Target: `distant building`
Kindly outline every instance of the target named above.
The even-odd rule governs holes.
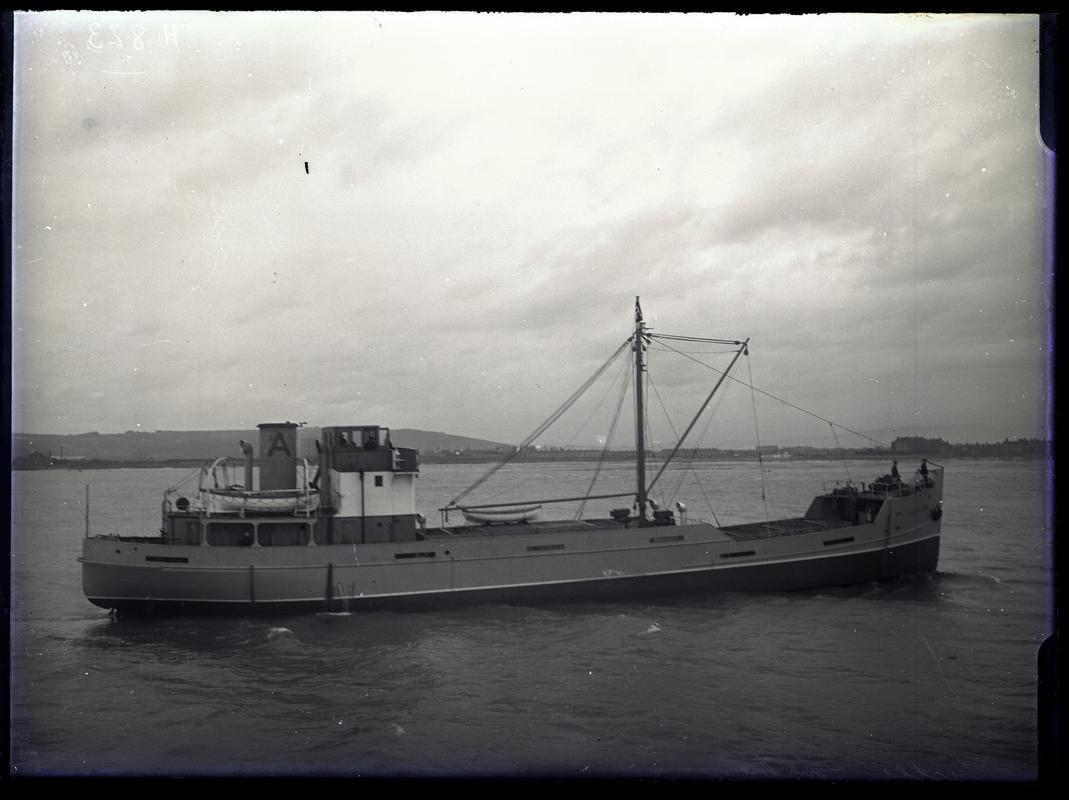
[[[12,468],[17,470],[32,469],[46,469],[51,467],[53,460],[50,455],[46,455],[34,450],[29,456],[19,456],[13,459]]]
[[[950,455],[972,457],[1000,457],[1007,458],[1030,457],[1042,457],[1046,455],[1050,444],[1044,440],[1034,439],[1006,439],[999,443],[971,443],[950,445]]]
[[[1003,455],[1045,455],[1048,445],[1047,441],[1035,439],[1017,439],[1011,440],[1007,438],[1001,445]]]
[[[973,443],[951,444],[942,439],[936,439],[920,437],[900,437],[892,442],[892,451],[900,455],[981,457],[1017,458],[1022,457],[1041,457],[1045,455],[1049,446],[1047,441],[1036,439],[1005,439],[1001,442],[987,443]]]

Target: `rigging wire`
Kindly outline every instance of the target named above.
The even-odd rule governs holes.
[[[706,397],[698,411],[693,418],[672,451],[665,460],[665,463],[654,478],[649,484],[647,489],[651,489],[661,477],[667,464],[671,461],[682,446],[683,441],[688,436],[702,414],[723,383],[724,379],[728,377],[728,372],[734,365],[747,347],[746,343],[742,343],[735,356],[727,367],[727,371],[722,372],[720,378]]]
[[[614,439],[616,428],[621,414],[623,403],[626,398],[631,376],[630,364],[625,361],[622,371],[623,379],[619,396],[612,420],[592,478],[587,490],[586,495],[580,504],[574,518],[581,519],[587,500],[591,494],[601,472],[608,452]]]
[[[648,477],[655,465],[656,453],[650,449],[654,440],[650,423],[650,416],[647,412],[642,419],[645,433],[645,444],[647,452],[644,464],[646,469],[647,503],[656,509],[656,503],[649,494],[651,487]],[[650,359],[647,358],[643,371],[645,386],[645,397],[649,397],[652,379],[650,371]],[[644,515],[644,510],[639,510],[640,515]]]
[[[697,337],[648,332],[647,335],[653,338],[680,341],[686,341],[730,345],[737,347],[743,344],[743,342],[736,340]]]
[[[844,430],[885,447],[889,446],[884,443],[827,419],[758,388],[753,385],[751,368],[747,350],[747,363],[750,376],[749,386],[753,400],[753,392],[758,392],[775,400],[827,423],[831,429],[848,481],[852,480],[842,447],[834,428],[840,427]],[[762,484],[762,498],[764,501],[767,490],[759,438],[758,440],[758,461],[761,466]],[[667,345],[664,346],[702,365],[715,372],[725,374],[714,367],[692,358],[689,354]],[[755,400],[753,403],[754,409],[755,435],[757,431],[757,417]],[[731,380],[742,383],[738,379],[728,375]]]
[[[655,395],[673,434],[674,439],[678,440],[678,434],[656,385],[653,381],[652,376],[648,376],[647,384],[653,389],[654,396]]]
[[[703,442],[714,417],[719,409],[729,388],[725,386],[723,390],[719,393],[706,422],[705,426],[697,438],[697,443],[688,453],[688,466],[695,482],[699,485],[705,498],[710,511],[716,520],[715,511],[707,497],[698,472],[694,466],[693,459],[697,457],[700,448],[699,444]],[[682,471],[671,495],[673,500],[678,496],[686,476]]]
[[[173,486],[166,490],[167,493],[176,491],[187,483],[191,481],[192,478],[203,471],[204,467],[198,467]]]
[[[556,411],[506,457],[496,464],[474,483],[451,501],[447,506],[454,506],[461,500],[481,485],[494,474],[517,456],[565,413],[575,402],[608,368],[624,351],[631,342],[632,337],[628,337],[617,349],[576,392],[571,395]]]
[[[835,425],[843,430],[883,447],[890,447],[890,445],[867,435],[830,420],[759,388],[728,374],[685,353],[668,345],[664,345],[670,349],[704,367],[725,376],[729,379],[748,387],[752,390],[804,413],[824,422]]]
[[[833,424],[829,423],[829,427],[830,427],[842,460],[845,473],[846,471],[847,481],[852,483],[852,481],[849,470],[843,450],[840,444]]]
[[[690,350],[686,351],[676,350],[676,352],[681,353],[719,355],[731,353],[735,352],[737,348],[729,348],[731,349],[713,350]],[[664,346],[652,347],[651,345],[650,350],[657,350],[666,351],[669,349]]]
[[[697,473],[692,464],[691,463],[691,468],[695,475],[696,482],[700,490],[701,491],[715,523],[718,528],[720,524],[712,504],[701,481],[697,479]]]
[[[659,461],[659,455],[661,451],[651,451],[652,457],[647,460],[647,478]],[[646,433],[646,441],[652,444],[654,442],[650,420],[650,416],[647,412],[645,416]],[[656,395],[657,393],[656,387],[653,382],[651,373],[649,371],[647,362],[646,384],[647,388],[646,397],[650,396],[650,391],[651,387]],[[661,467],[661,471],[668,466],[668,460],[665,460],[664,464]],[[665,499],[662,491],[661,500]]]
[[[576,431],[565,447],[570,447],[580,435],[596,414],[599,411],[612,390],[620,379],[621,375],[619,373],[608,386],[595,407],[587,418],[583,423]],[[625,361],[621,374],[625,374],[629,372],[629,364]],[[628,381],[625,380],[625,388]]]
[[[671,430],[675,440],[679,441],[679,435],[659,392],[651,377],[649,382],[652,387]],[[681,478],[677,481],[675,490],[665,495],[669,504],[675,497],[684,478],[681,474]]]
[[[719,526],[719,522],[712,504],[707,494],[692,460],[699,448],[696,444],[689,452],[687,466],[700,490],[713,517],[715,523]],[[681,470],[678,478],[672,490],[666,494],[668,506],[678,497],[682,484],[686,477],[686,470]],[[650,383],[659,402],[674,436],[677,440],[680,438],[656,386],[650,378]],[[712,420],[724,397],[723,391],[717,398],[712,411],[708,416],[706,424],[698,438],[699,442],[703,440]]]
[[[766,524],[770,524],[770,519],[769,508],[767,498],[767,485],[761,449],[758,425],[758,418],[756,408],[756,401],[753,389],[752,372],[752,368],[747,348],[745,352],[747,356],[746,360],[751,391],[751,403],[753,411],[757,458],[761,479],[762,488],[761,497],[765,508]]]

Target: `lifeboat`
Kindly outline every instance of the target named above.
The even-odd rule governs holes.
[[[229,487],[224,489],[211,489],[206,492],[215,511],[240,511],[261,513],[303,511],[312,510],[319,506],[319,493],[315,490],[300,490],[248,491],[241,487]]]
[[[531,505],[531,506],[496,509],[461,509],[466,522],[478,524],[517,523],[536,521],[541,513],[542,505]]]

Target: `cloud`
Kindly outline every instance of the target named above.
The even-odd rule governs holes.
[[[752,338],[752,365],[761,384],[872,428],[910,418],[916,404],[934,425],[960,417],[1018,434],[1041,429],[1041,412],[1020,413],[1020,385],[1038,386],[1045,343],[1042,151],[1036,140],[1036,20],[1021,16],[839,16],[743,18],[725,15],[213,14],[195,12],[124,15],[54,12],[18,16],[15,317],[18,414],[36,429],[234,427],[236,419],[328,416],[334,424],[371,414],[387,424],[517,440],[596,368],[630,332],[634,296],[641,295],[651,327],[676,333]],[[700,400],[707,384],[665,359],[658,385]]]

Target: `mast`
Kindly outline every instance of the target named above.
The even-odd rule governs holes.
[[[635,410],[637,465],[637,496],[639,507],[639,526],[644,526],[647,521],[646,509],[647,503],[647,490],[645,480],[645,455],[643,390],[642,377],[644,370],[644,324],[639,299],[636,295],[635,316],[635,331],[633,341],[633,347],[635,355]]]

